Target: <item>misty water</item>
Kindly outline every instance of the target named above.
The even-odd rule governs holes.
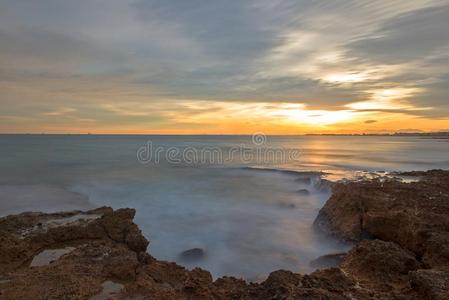
[[[149,252],[158,259],[175,261],[189,268],[197,266],[210,270],[214,277],[232,275],[254,280],[263,279],[268,273],[277,269],[286,269],[298,272],[310,272],[309,261],[321,255],[345,250],[350,246],[340,244],[315,233],[312,228],[313,220],[331,193],[322,186],[321,179],[335,180],[391,171],[424,170],[438,168],[449,169],[449,140],[417,137],[336,137],[326,136],[290,137],[268,137],[260,143],[253,141],[251,136],[100,136],[0,135],[0,216],[25,211],[54,211],[91,208],[106,205],[116,208],[125,207],[137,208],[136,222],[150,241]],[[167,149],[176,149],[181,153],[186,149],[204,149],[205,147],[225,153],[224,158],[197,160],[178,156],[167,161]],[[202,248],[206,253],[202,259],[184,262],[179,253],[193,248]],[[299,153],[293,160],[261,154],[256,149],[280,149],[285,153]],[[142,152],[149,141],[153,150],[163,149],[158,161]],[[138,150],[148,159],[138,161]],[[250,155],[243,156],[242,149],[248,149]],[[227,157],[231,149],[236,150],[231,157]]]

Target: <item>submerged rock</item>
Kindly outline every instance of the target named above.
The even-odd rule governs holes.
[[[310,195],[310,192],[306,189],[301,189],[297,191],[297,195],[298,194],[302,196],[306,196]]]
[[[201,248],[193,248],[182,252],[179,256],[180,260],[187,261],[196,261],[204,259],[205,255],[206,255],[205,251]]]
[[[289,209],[293,209],[297,207],[296,206],[294,203],[288,202],[279,202],[278,205],[283,208]]]

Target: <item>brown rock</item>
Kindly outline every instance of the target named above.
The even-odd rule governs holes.
[[[314,223],[315,228],[322,232],[336,236],[345,240],[356,241],[363,239],[364,235],[373,236],[386,241],[392,241],[420,255],[424,254],[427,242],[433,232],[449,232],[449,226],[449,181],[449,171],[434,170],[423,173],[423,178],[420,182],[405,183],[393,180],[382,181],[378,180],[342,183],[336,184],[333,189],[333,194],[322,209]]]
[[[213,288],[212,281],[212,277],[210,273],[206,271],[199,268],[196,268],[189,272],[187,278],[183,284],[183,288],[182,292],[190,299],[210,299],[212,292]]]
[[[138,252],[145,251],[149,243],[141,233],[136,224],[132,223],[135,213],[134,209],[125,208],[119,210],[104,214],[101,220],[101,223],[108,236],[114,241],[126,243],[131,249]]]
[[[267,279],[261,284],[261,289],[266,296],[272,298],[286,298],[295,294],[296,293],[296,289],[302,287],[302,280],[303,276],[299,274],[296,274],[290,271],[279,270],[271,273]]]
[[[131,224],[135,214],[135,209],[120,209],[119,210],[104,214],[101,220],[101,222],[108,236],[113,240],[119,242],[125,242],[127,233]]]
[[[320,211],[314,222],[314,227],[320,231],[333,236],[341,238],[348,241],[358,241],[362,234],[362,211],[359,195],[355,194],[352,188],[347,184],[339,184],[334,186],[333,190],[333,194]]]
[[[419,270],[411,273],[411,282],[413,287],[418,291],[420,299],[426,299],[445,300],[449,299],[449,271],[425,270]]]
[[[117,213],[108,208],[102,208],[89,212],[74,212],[50,214],[32,213],[26,213],[0,219],[0,275],[9,279],[2,283],[0,298],[11,299],[86,299],[100,292],[102,283],[107,279],[116,279],[122,281],[133,281],[136,277],[136,271],[139,266],[137,250],[146,249],[146,241],[132,220],[134,210],[122,210]],[[29,262],[34,256],[46,249],[61,248],[69,247],[75,249],[50,263],[29,268]],[[124,234],[124,239],[119,242],[110,239],[105,228],[112,235],[121,230]],[[103,212],[108,216],[105,223],[101,216]]]
[[[218,299],[249,299],[249,289],[248,284],[244,280],[226,276],[216,280],[213,284],[214,284],[214,297]]]
[[[413,253],[403,249],[395,243],[376,240],[369,241],[365,240],[356,245],[347,255],[341,264],[341,268],[354,279],[363,287],[378,290],[391,291],[404,289],[408,287],[408,273],[419,268],[420,266]]]
[[[141,231],[136,224],[131,224],[126,234],[125,241],[129,248],[137,252],[145,252],[147,248],[149,243],[147,239],[142,235]]]
[[[253,299],[351,299],[355,294],[362,295],[355,290],[355,283],[345,275],[338,269],[328,269],[322,271],[316,272],[309,275],[302,275],[283,270],[272,272],[266,281],[257,286],[253,287],[250,294]]]
[[[437,233],[432,233],[430,237],[427,241],[425,245],[425,252],[423,256],[423,263],[429,268],[434,268],[438,269],[443,268],[449,268],[449,232],[435,232]]]

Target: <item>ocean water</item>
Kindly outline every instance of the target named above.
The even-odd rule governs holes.
[[[320,255],[346,250],[349,246],[316,234],[311,226],[318,212],[330,195],[330,191],[321,184],[322,179],[337,180],[393,171],[422,170],[438,168],[449,169],[449,140],[417,137],[383,137],[307,136],[303,137],[241,136],[131,136],[63,135],[0,135],[0,216],[25,211],[55,211],[71,209],[85,209],[106,205],[116,208],[125,207],[137,208],[136,222],[150,241],[149,252],[158,259],[175,261],[189,268],[198,266],[210,270],[214,277],[231,275],[257,281],[262,279],[270,272],[281,268],[299,272],[312,272],[309,262]],[[206,253],[202,259],[185,261],[179,253],[193,248],[201,248]]]

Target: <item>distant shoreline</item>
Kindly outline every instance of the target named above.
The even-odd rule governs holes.
[[[240,137],[253,136],[250,134],[132,134],[110,133],[98,133],[100,134],[92,133],[0,133],[0,136],[164,136],[181,137],[185,136],[198,137]],[[357,137],[368,136],[376,136],[399,137],[442,137],[449,138],[449,132],[412,132],[408,133],[396,132],[394,133],[348,133],[344,134],[330,133],[319,133],[297,134],[286,135],[280,134],[267,134],[267,136],[278,137],[287,137],[322,136],[353,136]]]
[[[391,133],[377,134],[371,133],[351,134],[306,134],[303,136],[394,136],[401,136],[399,137],[408,136],[422,136],[429,137],[436,136],[440,137],[441,136],[445,137],[449,137],[449,132],[431,132],[417,133],[419,132],[403,133],[397,132],[395,133]]]

